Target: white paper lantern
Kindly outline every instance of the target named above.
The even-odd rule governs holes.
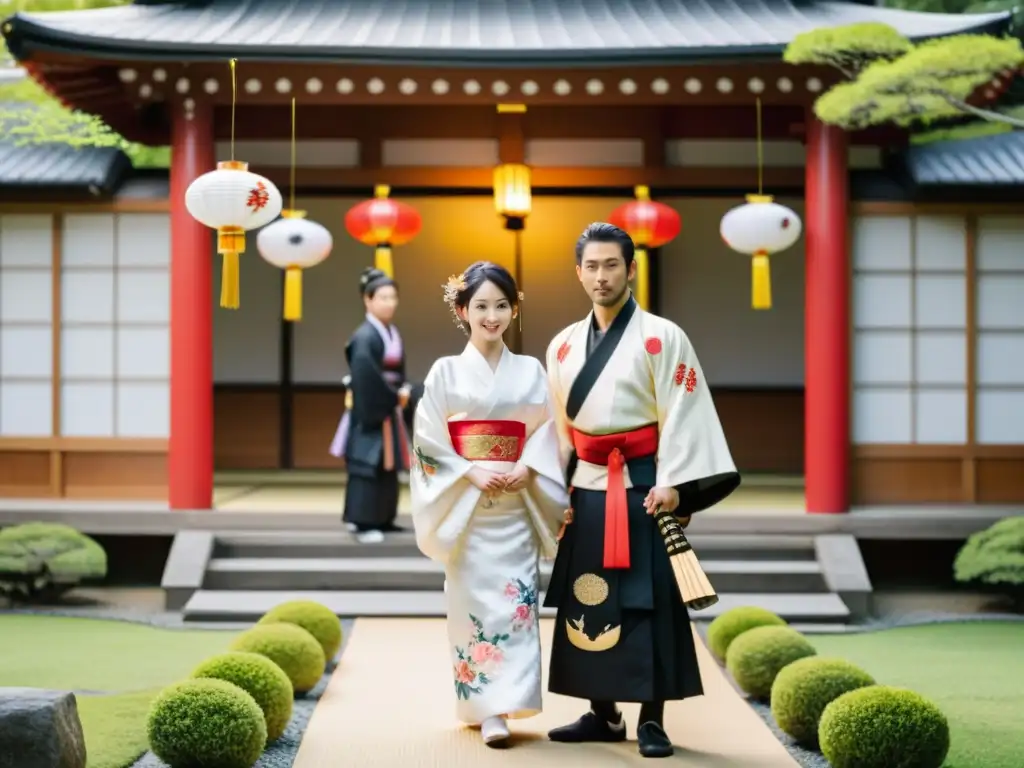
[[[282,208],[282,197],[276,186],[263,176],[248,171],[248,164],[241,161],[226,161],[217,163],[217,168],[194,180],[185,192],[185,205],[190,214],[201,223],[218,231],[218,251],[223,257],[221,300],[221,307],[234,308],[239,307],[239,255],[245,251],[245,231],[262,227],[278,217]]]
[[[748,195],[746,204],[732,209],[721,220],[720,233],[725,243],[735,251],[752,256],[752,305],[754,309],[768,309],[772,306],[769,255],[789,248],[798,240],[802,231],[802,224],[798,215],[790,209],[774,202],[770,195]]]
[[[302,270],[315,266],[327,258],[333,248],[333,240],[329,231],[318,223],[308,220],[304,211],[284,210],[281,219],[270,224],[261,230],[257,237],[257,249],[264,260],[277,267],[285,270],[284,319],[294,321],[300,320],[302,312]]]

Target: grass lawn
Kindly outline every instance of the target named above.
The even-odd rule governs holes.
[[[933,700],[945,713],[950,721],[952,742],[945,768],[1020,768],[1024,763],[1024,684],[1024,622],[970,622],[911,627],[859,634],[808,637],[822,655],[843,657],[867,670],[879,683],[912,689]]]
[[[131,765],[146,749],[145,723],[150,702],[161,687],[186,677],[202,660],[226,650],[237,631],[165,630],[126,622],[26,615],[0,614],[0,686],[21,686],[106,694],[78,696],[78,705],[87,744],[89,768],[124,768]]]

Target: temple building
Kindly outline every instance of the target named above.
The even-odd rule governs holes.
[[[888,10],[866,3],[784,0],[719,4],[689,0],[497,3],[480,0],[334,0],[207,2],[144,2],[103,10],[14,15],[1,24],[10,51],[27,73],[68,106],[96,114],[129,140],[172,147],[170,173],[135,172],[119,150],[0,146],[0,496],[164,500],[174,509],[211,509],[214,469],[337,469],[327,449],[343,405],[344,341],[364,316],[357,278],[374,253],[344,232],[344,213],[383,184],[422,214],[422,232],[393,253],[410,377],[421,380],[436,357],[457,352],[464,343],[441,300],[441,283],[474,260],[487,258],[514,269],[526,296],[517,350],[542,358],[550,337],[589,308],[573,269],[572,247],[581,229],[630,199],[638,185],[680,213],[682,234],[651,254],[651,309],[682,325],[697,348],[738,464],[746,473],[804,476],[807,512],[840,513],[862,504],[1024,503],[1024,196],[1019,133],[911,148],[897,129],[848,134],[816,120],[810,106],[838,74],[783,64],[782,52],[795,35],[812,29],[874,19],[914,39],[1007,29],[1010,14],[943,15]],[[293,97],[297,101],[296,204],[333,233],[334,253],[307,275],[302,322],[281,320],[281,271],[260,260],[252,232],[241,261],[241,308],[218,308],[220,270],[212,233],[186,212],[183,192],[193,180],[232,154],[289,194]],[[758,186],[758,128],[763,138],[763,190],[801,215],[805,236],[772,260],[774,300],[769,312],[750,308],[750,261],[722,244],[718,222]],[[531,208],[522,234],[505,231],[494,204],[494,167],[510,162],[531,167]]]

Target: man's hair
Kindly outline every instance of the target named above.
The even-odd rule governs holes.
[[[634,259],[635,246],[630,236],[623,230],[612,224],[604,222],[594,222],[587,226],[578,239],[575,248],[576,265],[581,265],[584,250],[587,244],[593,242],[618,244],[627,269],[629,268]]]

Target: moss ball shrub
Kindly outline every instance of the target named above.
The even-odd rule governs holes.
[[[826,706],[840,696],[851,691],[876,684],[874,679],[865,671],[843,659],[810,656],[790,663],[778,673],[771,688],[770,699],[772,715],[780,728],[799,743],[809,747],[817,747],[819,721]]]
[[[709,648],[714,656],[721,661],[725,661],[729,646],[736,637],[753,628],[764,626],[786,626],[785,620],[768,610],[751,606],[744,606],[735,608],[725,612],[711,622],[707,631],[707,637]]]
[[[763,626],[748,630],[734,640],[729,647],[726,658],[727,668],[741,689],[754,699],[767,700],[770,696],[772,686],[778,673],[790,663],[816,654],[816,650],[802,634],[786,626]]]
[[[263,713],[251,695],[227,681],[208,679],[189,679],[170,686],[159,693],[151,705],[147,726],[150,749],[155,755],[173,768],[189,766],[217,766],[221,768],[251,768],[262,755],[267,739],[267,732]]]
[[[319,682],[326,669],[326,660],[321,646],[310,633],[298,626],[286,623],[273,623],[255,626],[239,635],[231,645],[229,650],[256,653],[269,659],[282,669],[291,682],[294,693],[307,693]]]
[[[834,768],[940,768],[944,762],[950,747],[950,733],[947,719],[936,705],[913,691],[885,686],[876,685],[858,689],[841,695],[824,709],[819,726],[819,740],[822,752]]]
[[[268,611],[260,620],[259,624],[276,623],[287,623],[296,625],[306,630],[320,643],[327,661],[333,660],[340,649],[342,642],[342,627],[340,621],[333,611],[320,603],[302,600],[283,603]]]
[[[291,681],[278,665],[264,656],[248,652],[229,652],[208,659],[197,667],[192,674],[192,678],[205,678],[222,680],[233,684],[250,694],[262,711],[265,719],[268,742],[274,741],[282,735],[291,717],[294,697]]]
[[[954,561],[954,575],[957,581],[984,590],[1002,594],[1014,600],[1017,608],[1024,608],[1024,515],[1001,519],[987,529],[970,535]]]

